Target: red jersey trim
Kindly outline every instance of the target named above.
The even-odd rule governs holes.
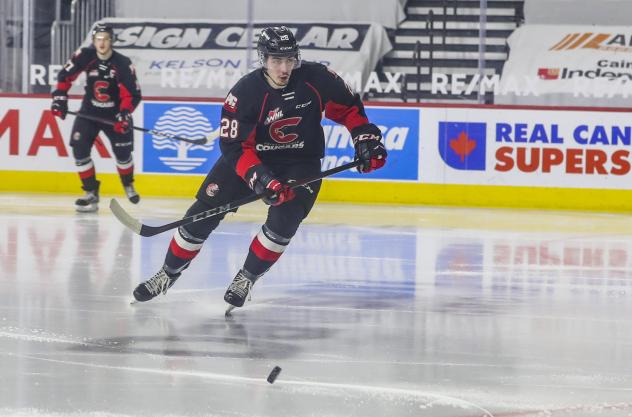
[[[258,122],[260,122],[262,118],[264,112],[265,104],[267,100],[268,96],[269,93],[266,93],[263,100],[261,108],[260,113],[258,120]]]
[[[359,109],[355,106],[349,107],[333,102],[328,102],[325,111],[325,116],[328,118],[346,126],[346,128],[350,131],[356,127],[363,125],[368,123],[368,119],[360,114],[359,113]]]
[[[261,160],[259,159],[255,148],[256,125],[243,143],[242,141],[242,154],[238,160],[235,169],[238,175],[245,180],[245,176],[248,170],[253,166],[261,164]],[[262,118],[269,93],[266,93],[263,99],[259,116],[257,121],[260,122]]]
[[[120,107],[119,105],[120,110],[127,110],[133,112],[134,108],[132,104],[132,95],[126,87],[122,83],[118,83],[120,100]]]
[[[256,126],[252,131],[248,137],[246,141],[242,142],[242,149],[243,153],[238,160],[235,169],[238,175],[245,180],[246,173],[251,167],[262,163],[261,162],[254,148],[255,142],[255,138]]]
[[[309,82],[305,81],[306,85],[312,89],[315,93],[317,96],[319,100],[320,110],[321,116],[323,111],[323,106],[322,99],[320,94],[315,87],[310,84]],[[322,116],[321,117],[322,119]]]

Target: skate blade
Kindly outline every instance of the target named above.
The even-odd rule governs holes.
[[[225,312],[225,316],[231,316],[232,311],[236,308],[235,306],[228,304],[228,306]]]
[[[90,209],[92,208],[81,208],[75,207],[77,213],[94,213],[98,212],[98,208]]]

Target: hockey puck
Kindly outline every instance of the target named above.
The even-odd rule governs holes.
[[[278,366],[275,366],[272,370],[267,378],[267,382],[271,384],[273,384],[280,373],[282,369]]]

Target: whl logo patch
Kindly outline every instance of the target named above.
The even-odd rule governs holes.
[[[462,170],[485,170],[486,144],[486,123],[452,122],[439,122],[439,130],[438,145],[440,156],[447,165],[455,169]]]
[[[273,110],[270,110],[264,122],[264,125],[268,125],[273,122],[282,118],[283,117],[283,113],[281,109],[277,107]]]

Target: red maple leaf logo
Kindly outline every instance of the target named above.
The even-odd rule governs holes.
[[[456,154],[460,156],[461,162],[464,162],[466,156],[467,156],[477,147],[476,141],[470,139],[466,132],[464,131],[459,133],[458,139],[450,139],[450,147]]]
[[[538,76],[540,79],[547,80],[554,80],[559,78],[560,73],[560,69],[558,68],[539,68],[538,71]]]

